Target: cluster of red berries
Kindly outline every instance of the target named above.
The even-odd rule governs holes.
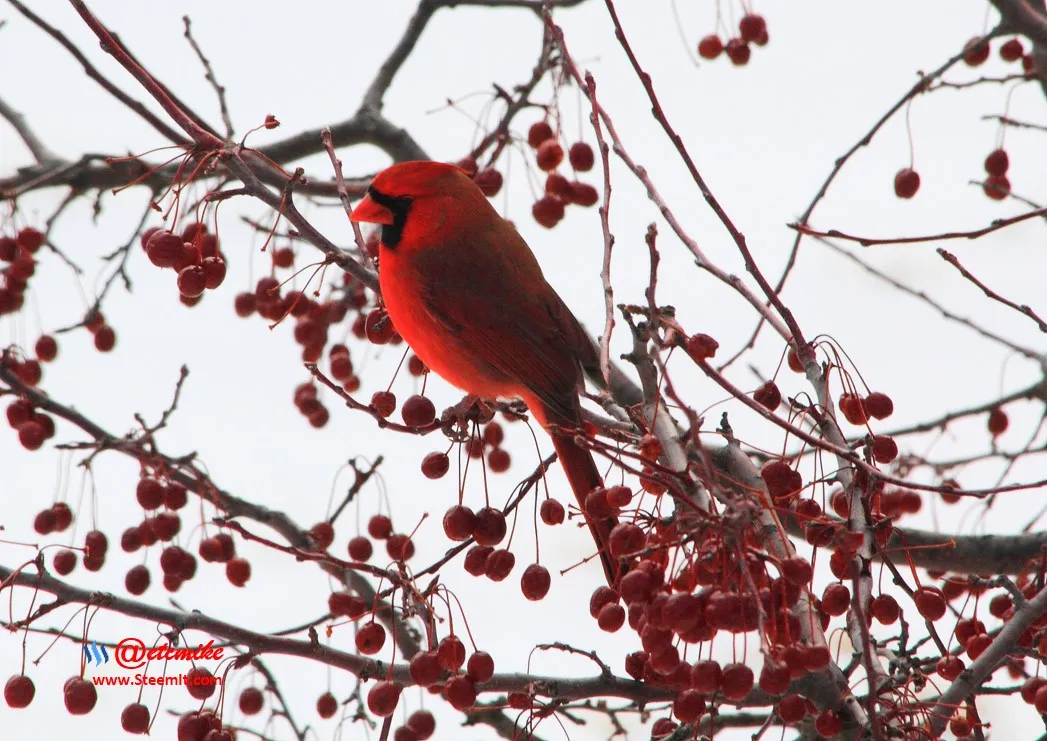
[[[1000,147],[991,152],[985,159],[984,166],[987,176],[982,185],[985,195],[992,200],[1002,200],[1010,194],[1011,184],[1006,174],[1009,168],[1009,157],[1006,151]],[[894,190],[897,197],[903,199],[912,199],[919,189],[921,181],[918,172],[910,166],[897,171],[894,180]]]
[[[564,218],[566,206],[571,204],[587,207],[595,205],[600,198],[595,186],[576,180],[571,180],[556,171],[564,160],[564,149],[549,123],[543,119],[531,125],[528,131],[527,142],[535,151],[536,164],[541,171],[549,173],[545,185],[545,194],[532,205],[532,215],[536,222],[547,228],[552,228]],[[593,168],[595,160],[594,152],[589,144],[579,141],[570,146],[567,153],[567,159],[575,172],[588,172]]]
[[[492,656],[487,651],[477,650],[467,657],[466,647],[458,637],[452,633],[430,645],[430,649],[416,654],[409,663],[409,671],[413,682],[435,694],[442,693],[445,699],[456,709],[463,711],[473,707],[477,696],[476,685],[490,680],[494,674],[495,664]],[[368,699],[369,708],[378,715],[391,714],[401,687],[390,682],[380,682],[371,688]],[[428,731],[432,724],[420,729],[410,729]],[[427,738],[427,735],[420,735],[416,738]],[[409,720],[408,727],[413,726]]]
[[[735,66],[745,66],[751,58],[751,44],[763,47],[768,43],[769,38],[765,19],[758,14],[748,13],[739,20],[739,35],[728,40],[725,45],[718,35],[714,34],[707,35],[700,40],[697,47],[699,56],[708,60],[714,60],[724,52]]]
[[[1023,44],[1019,38],[1014,37],[1007,40],[999,48],[999,56],[1005,62],[1012,63],[1021,61],[1025,76],[1032,76],[1036,72],[1035,60],[1032,54],[1026,54]],[[963,58],[965,63],[971,67],[978,67],[987,61],[991,52],[989,41],[975,36],[965,44]]]
[[[409,535],[394,532],[391,519],[384,515],[374,515],[369,519],[367,528],[368,534],[372,539],[385,541],[388,556],[395,561],[408,561],[415,553],[415,546]],[[364,547],[354,537],[350,542],[356,541],[358,549]],[[355,556],[351,552],[350,557]]]
[[[503,186],[504,180],[502,173],[494,167],[488,167],[481,170],[476,159],[470,155],[454,163],[468,175],[488,198],[492,198],[498,194]]]
[[[42,363],[52,362],[57,356],[58,346],[53,336],[45,334],[40,336],[35,344],[34,350],[35,358],[23,357],[9,350],[0,351],[0,364],[11,369],[24,385],[34,387],[41,383],[43,375],[43,368]]]
[[[17,433],[20,444],[26,449],[32,451],[37,450],[42,447],[45,442],[53,437],[55,433],[55,423],[49,415],[37,410],[25,399],[16,399],[6,408],[6,415],[8,423]]]
[[[998,148],[989,153],[984,162],[984,166],[987,176],[983,184],[983,190],[986,196],[993,200],[1004,200],[1010,193],[1011,185],[1007,175],[1009,168],[1009,157],[1005,149]]]
[[[92,682],[76,675],[67,679],[63,686],[63,698],[66,709],[71,715],[85,715],[93,709],[97,702],[97,692]],[[35,697],[35,685],[29,677],[23,674],[11,676],[5,685],[4,694],[5,700],[10,708],[19,709],[27,707]]]
[[[35,272],[36,263],[33,256],[44,243],[44,236],[38,229],[27,227],[17,232],[14,237],[0,236],[0,272],[3,279],[0,283],[0,316],[18,312],[24,304],[24,297],[28,282]]]
[[[208,232],[207,228],[202,222],[192,222],[185,227],[180,235],[157,227],[152,227],[143,232],[140,239],[142,246],[151,262],[159,268],[172,268],[177,274],[177,285],[182,303],[187,306],[195,306],[200,300],[205,290],[218,288],[224,281],[227,270],[225,256],[220,252],[217,236]]]
[[[222,719],[211,710],[202,710],[186,713],[179,718],[177,729],[177,741],[234,741],[237,737],[236,729],[223,727]],[[210,689],[213,693],[214,685],[204,685],[194,685],[194,689]]]
[[[293,337],[302,348],[303,362],[318,362],[328,342],[330,327],[345,320],[350,310],[358,312],[353,328],[354,335],[362,338],[366,336],[367,315],[363,311],[368,302],[364,287],[346,273],[341,291],[324,301],[315,300],[301,290],[293,290],[281,295],[281,282],[275,276],[265,276],[258,280],[253,291],[241,292],[234,298],[234,310],[240,318],[248,318],[256,313],[262,318],[271,322],[279,322],[289,316],[295,319]],[[329,412],[319,400],[317,387],[308,381],[296,387],[293,398],[295,405],[313,426],[319,428],[325,426],[329,419]],[[350,393],[359,389],[360,381],[353,371],[349,348],[343,344],[335,344],[330,349],[331,374]],[[291,268],[294,264],[294,252],[289,248],[280,248],[273,251],[274,268]],[[376,336],[372,341],[378,343],[382,339]]]
[[[483,429],[479,437],[473,436],[465,444],[467,455],[473,459],[481,459],[484,455],[485,449],[489,449],[486,457],[487,469],[494,473],[503,473],[511,468],[511,456],[501,445],[504,439],[504,430],[498,422],[492,420]],[[422,460],[421,471],[428,479],[441,479],[449,470],[450,460],[446,453],[437,451],[427,454]],[[515,417],[506,416],[507,421]]]

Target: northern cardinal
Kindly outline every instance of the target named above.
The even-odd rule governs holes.
[[[583,369],[591,375],[598,372],[598,356],[594,344],[547,280],[529,247],[513,226],[500,216],[468,175],[456,166],[428,161],[397,163],[377,175],[350,216],[353,221],[380,224],[379,279],[385,307],[396,330],[430,369],[465,392],[484,399],[521,398],[549,435],[579,505],[595,540],[609,585],[614,586],[625,567],[609,555],[609,536],[617,521],[614,517],[591,518],[585,514],[586,495],[604,484],[590,451],[574,440],[583,431],[579,395],[583,385]]]

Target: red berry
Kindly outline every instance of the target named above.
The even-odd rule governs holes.
[[[382,625],[375,622],[369,622],[360,627],[356,635],[355,641],[357,649],[362,653],[366,655],[373,655],[379,652],[385,644],[386,636],[386,632]]]
[[[698,53],[703,59],[712,60],[718,57],[723,51],[724,47],[720,38],[716,34],[711,34],[704,37],[699,41],[698,48]]]
[[[990,47],[988,41],[982,40],[981,37],[974,37],[965,44],[963,56],[965,62],[968,66],[975,67],[980,65],[988,59],[990,52]]]
[[[18,254],[19,247],[17,241],[10,237],[0,237],[0,261],[13,262]]]
[[[54,529],[55,532],[61,532],[67,529],[71,523],[72,519],[72,512],[68,505],[64,502],[57,502],[51,506],[51,510],[55,518]]]
[[[844,393],[839,397],[838,404],[839,410],[850,423],[857,426],[862,426],[866,424],[868,420],[868,414],[862,398],[852,393]]]
[[[355,536],[348,541],[348,554],[351,560],[358,562],[365,562],[369,560],[373,553],[373,547],[371,541],[367,538],[363,536]]]
[[[64,576],[69,574],[75,567],[77,559],[75,553],[68,549],[61,549],[55,555],[53,561],[54,570],[60,575]]]
[[[782,401],[782,396],[780,391],[773,381],[768,381],[753,393],[754,400],[772,412],[776,410],[780,405]]]
[[[5,700],[9,707],[19,709],[27,707],[32,701],[35,695],[35,685],[27,675],[12,675],[5,684],[4,693]]]
[[[448,509],[443,518],[443,529],[448,538],[455,541],[464,541],[470,538],[476,526],[477,519],[475,513],[468,507],[461,505],[454,505]]]
[[[898,620],[900,613],[900,608],[897,602],[891,595],[886,594],[882,594],[870,601],[870,611],[873,617],[879,622],[884,625],[888,625],[892,624]]]
[[[595,161],[595,157],[592,147],[587,143],[579,141],[571,145],[568,152],[568,158],[571,165],[574,170],[584,172],[589,171],[593,168]]]
[[[322,719],[328,719],[335,715],[338,707],[338,703],[335,697],[329,691],[319,697],[316,704],[317,712]]]
[[[685,344],[685,348],[688,354],[697,362],[707,360],[714,357],[719,345],[717,341],[709,335],[703,334],[695,334],[688,338]]]
[[[647,537],[643,530],[634,523],[623,522],[613,527],[608,539],[608,549],[614,558],[620,558],[641,550],[647,546]]]
[[[922,586],[914,592],[913,599],[918,611],[925,619],[933,621],[937,620],[944,616],[946,609],[946,600],[940,589],[933,587]]]
[[[790,694],[782,698],[778,704],[778,712],[779,716],[784,723],[792,725],[800,722],[806,717],[807,711],[807,704],[805,698],[800,695],[794,694]]]
[[[752,670],[744,664],[732,663],[722,667],[721,688],[725,698],[732,700],[740,700],[746,697],[754,683],[754,676]]]
[[[448,671],[457,672],[465,662],[465,647],[461,640],[454,635],[448,635],[439,641],[437,648],[437,657],[441,666]]]
[[[413,557],[415,550],[413,542],[407,535],[401,534],[391,534],[386,541],[386,551],[390,558],[396,561],[405,561],[409,560]]]
[[[515,565],[515,557],[510,551],[503,549],[495,549],[488,557],[485,564],[484,574],[493,581],[498,582],[503,581],[511,572]]]
[[[386,717],[392,715],[398,703],[403,687],[387,679],[376,683],[369,691],[367,697],[367,706],[371,712],[380,717]]]
[[[990,411],[987,426],[991,434],[995,437],[1001,434],[1007,430],[1009,423],[1008,416],[1001,408],[997,407]]]
[[[370,518],[367,528],[369,536],[376,540],[386,540],[392,533],[392,524],[390,519],[383,515],[375,515]]]
[[[386,391],[379,391],[374,393],[371,400],[371,404],[379,416],[383,418],[388,418],[394,412],[396,405],[396,397],[392,392]]]
[[[32,451],[37,450],[45,443],[46,435],[43,427],[38,421],[30,421],[21,425],[18,429],[18,433],[19,443],[26,449]]]
[[[597,617],[597,621],[601,630],[612,633],[620,629],[624,624],[626,617],[625,609],[620,605],[616,603],[604,604]]]
[[[475,545],[467,551],[463,566],[466,571],[473,576],[479,577],[485,573],[487,561],[494,549],[488,546]]]
[[[74,676],[66,681],[63,689],[64,703],[68,712],[73,715],[85,715],[93,709],[97,701],[97,693],[93,683],[79,676]]]
[[[155,266],[163,268],[172,267],[180,260],[183,254],[183,240],[178,236],[164,230],[158,230],[151,235],[145,247],[148,258]]]
[[[227,561],[226,566],[226,575],[231,584],[238,587],[243,587],[250,578],[251,572],[250,564],[247,560],[237,557]]]
[[[253,687],[248,687],[242,691],[239,700],[239,709],[246,715],[253,715],[259,713],[262,709],[264,700],[262,692],[258,689]]]
[[[988,197],[993,200],[1004,200],[1010,193],[1011,186],[1009,180],[1006,176],[1000,176],[991,176],[987,178],[983,185],[983,190]]]
[[[531,147],[536,149],[544,142],[550,139],[554,136],[551,126],[545,121],[540,121],[531,125],[528,132],[528,142]]]
[[[430,479],[438,479],[443,477],[448,471],[450,462],[448,456],[442,452],[434,452],[426,455],[422,462],[421,468],[423,475]]]
[[[413,681],[420,686],[427,687],[437,683],[443,670],[436,653],[431,651],[417,653],[409,662],[409,672]]]
[[[511,458],[509,453],[503,449],[499,448],[494,448],[488,455],[487,461],[489,469],[494,473],[502,473],[508,470],[511,465]]]
[[[987,174],[995,176],[1001,176],[1005,175],[1009,168],[1009,157],[1006,151],[1000,147],[991,152],[986,158],[984,164],[984,168]]]
[[[393,341],[396,331],[394,326],[386,311],[380,308],[376,308],[366,315],[364,329],[367,339],[373,344],[382,345],[387,344]]]
[[[164,494],[163,486],[158,482],[152,479],[146,478],[139,479],[136,489],[136,498],[140,506],[146,510],[154,510],[159,508],[163,504]]]
[[[887,418],[893,413],[894,407],[893,402],[890,397],[883,393],[879,392],[871,392],[864,400],[863,404],[868,415],[876,419],[882,420]]]
[[[758,682],[759,689],[770,695],[778,695],[783,693],[788,689],[791,679],[791,673],[789,665],[783,662],[780,663],[768,658],[762,666]]]
[[[26,251],[30,253],[35,253],[44,243],[44,235],[37,229],[30,227],[26,227],[19,231],[15,238],[16,242]]]
[[[538,564],[532,564],[525,569],[521,577],[521,591],[528,600],[533,601],[540,601],[545,597],[549,590],[551,583],[550,573],[545,567]]]
[[[318,551],[322,551],[327,550],[333,542],[335,535],[333,525],[327,521],[321,521],[313,526],[308,533]]]
[[[505,515],[499,510],[489,506],[483,508],[476,513],[476,518],[472,534],[477,544],[484,546],[494,546],[499,544],[505,537],[507,530]]]
[[[475,177],[478,171],[478,164],[474,156],[466,156],[454,164],[460,168],[471,178]]]
[[[293,266],[295,257],[293,249],[289,247],[284,247],[273,250],[272,255],[272,259],[275,266],[279,268],[289,268]]]
[[[553,228],[564,216],[564,203],[560,199],[546,195],[536,201],[532,207],[532,215],[536,222],[547,228]]]
[[[42,362],[50,362],[54,360],[57,354],[58,348],[57,343],[54,337],[45,334],[40,336],[36,341],[34,351],[38,360]]]
[[[472,679],[465,675],[460,675],[451,679],[445,686],[444,692],[447,700],[454,708],[460,711],[464,711],[470,708],[475,703],[477,695],[475,685]]]
[[[872,449],[875,460],[882,464],[887,464],[893,461],[898,455],[898,446],[894,439],[889,436],[883,435],[875,435],[873,439]]]
[[[965,667],[964,662],[956,656],[943,656],[936,664],[936,670],[939,675],[947,681],[953,681],[961,674]]]
[[[252,315],[256,309],[257,305],[257,299],[254,293],[244,292],[237,295],[234,300],[234,309],[236,314],[242,318],[246,318]]]
[[[849,608],[851,595],[848,587],[841,583],[834,583],[827,586],[824,591],[821,600],[821,607],[829,616],[838,616],[844,614]]]
[[[739,31],[742,39],[747,42],[754,42],[758,39],[762,38],[767,32],[765,19],[758,14],[748,13],[742,17],[739,23]]]
[[[829,709],[822,712],[815,720],[815,729],[822,738],[830,739],[836,737],[840,732],[842,725],[841,721],[835,710]]]
[[[467,664],[467,675],[476,682],[480,683],[488,681],[494,675],[494,661],[490,654],[484,651],[475,651],[469,658]]]
[[[126,706],[121,713],[121,726],[124,731],[136,735],[145,734],[148,730],[150,718],[149,709],[144,705],[140,703],[133,703]]]
[[[501,189],[503,182],[503,175],[497,169],[491,168],[486,168],[475,175],[473,179],[484,195],[490,198],[496,196]]]
[[[569,200],[571,203],[585,207],[590,207],[596,204],[599,200],[599,194],[595,187],[589,184],[578,181],[569,181]]]
[[[405,425],[412,427],[423,427],[432,424],[435,419],[435,407],[432,401],[426,397],[419,395],[413,395],[406,400],[401,409],[401,413]]]
[[[434,716],[428,711],[424,710],[416,710],[407,720],[406,726],[415,732],[418,741],[425,741],[434,734],[436,724]]]
[[[218,288],[224,281],[227,271],[226,261],[220,256],[214,257],[205,257],[202,261],[201,265],[204,275],[206,288],[212,290]]]
[[[149,570],[143,565],[138,565],[131,568],[127,573],[125,577],[125,589],[132,595],[139,596],[145,592],[148,588],[151,580]]]
[[[214,694],[216,687],[212,673],[207,669],[200,666],[192,667],[187,673],[186,678],[186,686],[189,693],[194,699],[201,700],[205,700]]]
[[[94,345],[99,352],[109,352],[114,348],[116,339],[114,330],[109,325],[101,325],[94,334]]]
[[[912,199],[919,189],[920,185],[920,176],[913,168],[903,168],[896,173],[894,180],[894,190],[897,197],[903,199]]]
[[[539,512],[541,518],[544,523],[551,526],[563,523],[565,518],[565,511],[563,506],[559,501],[550,498],[543,501],[540,507]]]
[[[683,689],[676,697],[673,706],[673,715],[680,721],[684,723],[695,723],[701,716],[705,712],[706,704],[704,696],[695,690],[691,689]]]
[[[1010,62],[1015,62],[1021,59],[1024,55],[1024,49],[1021,41],[1017,38],[1012,38],[1002,44],[999,50],[1000,57],[1005,61]]]
[[[727,55],[735,66],[745,66],[750,59],[751,53],[750,48],[746,42],[739,38],[732,38],[726,43],[725,50]]]

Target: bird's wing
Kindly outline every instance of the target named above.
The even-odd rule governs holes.
[[[571,312],[547,282],[523,240],[517,237],[527,256],[514,249],[499,252],[499,247],[446,245],[419,253],[416,267],[427,279],[421,282],[420,298],[428,313],[459,340],[459,352],[468,353],[473,360],[517,382],[545,404],[561,424],[576,424],[579,420],[577,392],[581,383],[581,365],[592,361],[596,354],[591,342]]]

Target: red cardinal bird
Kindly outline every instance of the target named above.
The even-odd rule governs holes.
[[[546,279],[531,250],[515,228],[497,213],[477,185],[457,166],[428,161],[398,163],[378,174],[351,215],[353,221],[381,224],[379,276],[384,303],[395,328],[428,367],[465,392],[485,398],[521,398],[549,435],[583,514],[586,494],[604,484],[590,451],[574,441],[582,426],[578,392],[583,388],[583,369],[591,375],[598,373],[598,356],[592,341]],[[609,555],[608,542],[616,518],[587,518],[609,583],[613,586],[625,568]]]

